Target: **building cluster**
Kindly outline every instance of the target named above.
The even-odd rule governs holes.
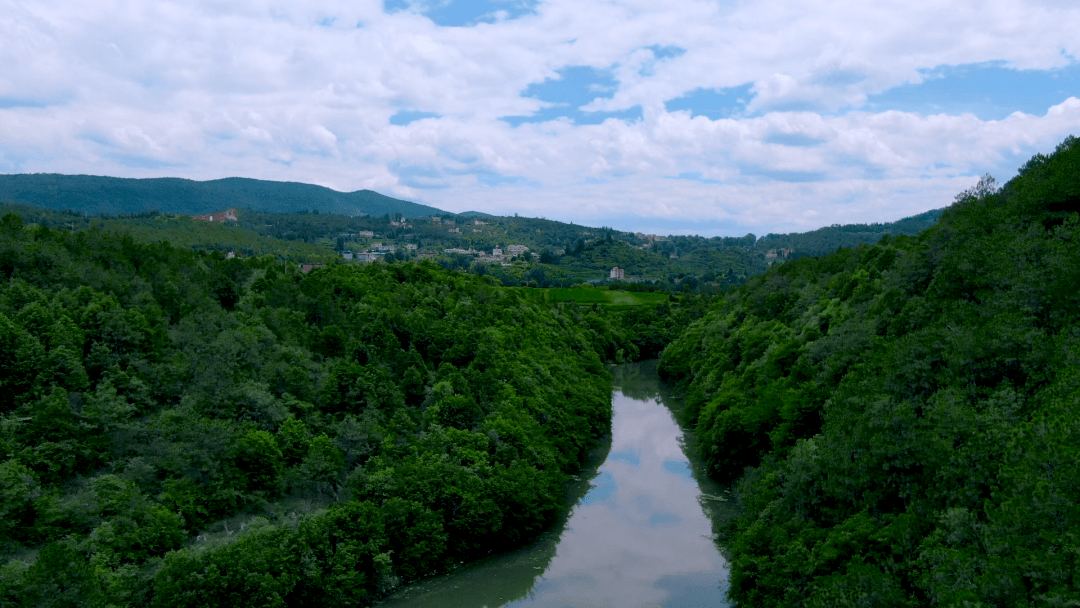
[[[493,248],[490,254],[471,248],[467,249],[459,248],[447,248],[443,250],[446,254],[460,254],[477,256],[477,262],[482,263],[508,263],[510,258],[523,253],[528,250],[528,247],[523,245],[512,245],[506,248],[506,252],[500,248]]]
[[[610,274],[610,279],[616,279],[621,280],[625,278],[625,270],[616,266],[611,269]]]
[[[208,222],[217,222],[221,223],[228,222],[234,222],[238,221],[235,209],[229,209],[225,211],[211,214],[193,216],[193,219]]]

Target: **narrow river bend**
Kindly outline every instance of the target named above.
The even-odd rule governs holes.
[[[559,523],[523,549],[489,558],[449,574],[406,587],[379,604],[384,608],[609,607],[703,607],[726,606],[727,565],[714,541],[713,526],[734,513],[726,494],[706,477],[696,463],[689,430],[680,429],[675,416],[678,405],[666,392],[656,373],[656,361],[611,366],[614,382],[612,434],[609,442],[595,450],[589,464],[569,490],[568,505],[572,505]]]

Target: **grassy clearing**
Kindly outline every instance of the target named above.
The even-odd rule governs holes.
[[[571,301],[585,305],[598,304],[607,307],[615,307],[619,308],[644,305],[655,306],[668,300],[668,293],[633,292],[612,290],[600,288],[577,287],[569,288],[531,289],[529,291],[545,292],[545,299],[550,302],[562,302]]]

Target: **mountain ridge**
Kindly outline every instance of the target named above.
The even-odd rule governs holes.
[[[173,214],[196,215],[217,212],[227,208],[248,208],[259,211],[284,212],[316,211],[351,216],[360,214],[379,215],[399,213],[407,217],[422,217],[449,213],[430,206],[394,198],[369,190],[343,192],[312,184],[233,177],[202,181],[171,177],[151,178],[122,178],[103,176],[41,173],[37,174],[0,174],[0,201],[19,203],[57,210],[74,210],[91,214],[123,214],[155,210]]]

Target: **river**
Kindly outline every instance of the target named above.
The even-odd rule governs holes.
[[[520,550],[490,557],[448,574],[405,587],[379,604],[383,608],[609,607],[616,608],[728,606],[725,597],[729,569],[715,542],[714,527],[734,514],[734,506],[726,500],[727,493],[710,481],[694,458],[691,433],[677,424],[678,405],[657,377],[655,360],[610,367],[614,377],[612,435],[590,455],[590,462],[568,490],[568,510],[554,527]]]

